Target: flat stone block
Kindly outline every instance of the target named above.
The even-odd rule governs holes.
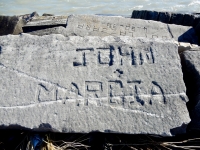
[[[167,24],[155,21],[150,21],[138,19],[134,19],[119,17],[112,17],[89,15],[70,15],[67,21],[67,27],[66,27],[68,35],[87,36],[122,36],[141,37],[154,38],[152,39],[160,38],[164,40],[173,38],[178,41],[181,42],[187,42],[193,44],[197,44],[198,42],[198,38],[195,34],[195,30],[191,27],[176,25]]]
[[[23,31],[26,33],[27,32],[31,32],[33,31],[45,29],[53,27],[61,26],[65,27],[66,25],[66,23],[68,16],[37,16],[39,17],[35,17],[23,27]]]
[[[27,34],[16,36],[12,35],[0,37],[0,93],[1,97],[0,102],[0,126],[10,126],[14,125],[32,129],[36,129],[42,126],[41,131],[46,126],[60,132],[69,132],[86,133],[94,131],[139,134],[147,134],[170,135],[180,133],[184,133],[186,125],[190,120],[186,106],[187,98],[185,93],[186,89],[183,81],[180,60],[178,53],[178,46],[172,41],[152,40],[145,38],[117,37],[80,37],[76,36],[70,37],[65,37],[60,35],[35,36]]]
[[[168,28],[166,24],[154,21],[150,21],[138,19],[134,19],[119,17],[108,17],[104,16],[104,17],[100,16],[90,15],[70,15],[67,21],[67,26],[66,28],[69,35],[86,36],[125,36],[138,37],[157,38],[166,39],[170,39],[172,38],[170,32],[169,34]]]

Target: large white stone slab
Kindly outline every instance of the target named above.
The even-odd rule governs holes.
[[[59,35],[36,36],[25,34],[18,36],[13,36],[9,35],[0,37],[0,117],[0,125],[5,126],[17,125],[28,128],[38,128],[45,125],[61,132],[78,132],[85,133],[93,131],[125,133],[144,133],[166,135],[176,134],[178,132],[185,133],[185,125],[190,121],[186,106],[187,98],[185,91],[185,86],[183,81],[180,60],[178,54],[178,46],[172,41],[152,40],[144,38],[118,37],[66,37]]]
[[[160,38],[164,40],[169,39],[173,39],[180,42],[188,42],[193,44],[197,44],[198,43],[198,39],[193,28],[184,26],[171,24],[167,24],[155,21],[149,20],[134,19],[121,17],[106,16],[86,15],[72,15],[68,17],[67,24],[67,31],[68,35],[87,36],[120,36],[141,37],[151,38],[155,39]]]

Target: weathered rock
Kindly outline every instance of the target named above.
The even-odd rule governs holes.
[[[185,132],[185,125],[190,121],[186,106],[187,98],[184,85],[179,57],[177,52],[178,46],[172,41],[151,40],[144,38],[139,39],[128,37],[79,37],[75,36],[71,37],[65,37],[60,35],[36,36],[25,34],[18,36],[4,36],[0,37],[0,46],[1,50],[0,59],[0,93],[1,97],[0,102],[0,125],[4,126],[17,125],[28,128],[37,128],[41,125],[45,124],[61,132],[89,132],[93,131],[127,133],[135,133],[169,135]]]
[[[36,12],[32,12],[34,13],[22,15],[18,16],[19,18],[25,20],[27,22],[28,22],[35,18],[35,17],[39,17],[39,14]]]
[[[184,75],[184,79],[187,89],[187,94],[190,100],[188,104],[188,109],[190,113],[191,121],[190,125],[188,129],[191,130],[200,130],[200,90],[200,73],[199,75],[200,69],[200,48],[198,47],[199,48],[192,49],[189,51],[185,51],[181,54],[183,70]]]
[[[68,17],[66,16],[39,16],[34,18],[23,27],[23,30],[26,34],[26,32],[30,32],[34,31],[39,30],[50,28],[61,26],[65,27],[66,26],[66,22]]]
[[[159,12],[155,11],[147,11],[144,19],[148,20],[152,20],[157,21],[158,20]]]
[[[16,16],[0,16],[0,36],[3,35],[12,34],[16,35],[23,32],[22,27],[29,21],[34,17],[38,15],[36,12],[32,12],[34,13],[24,15]]]
[[[67,26],[66,28],[69,35],[73,35],[84,36],[88,35],[89,36],[107,36],[111,35],[116,36],[122,36],[141,37],[156,38],[171,39],[171,34],[169,33],[167,25],[165,24],[154,21],[149,21],[138,19],[134,19],[119,17],[108,17],[104,16],[104,17],[100,16],[90,15],[71,15],[70,17],[69,15],[67,22]]]
[[[136,18],[138,13],[138,10],[134,10],[132,13],[131,18]]]
[[[176,25],[172,24],[168,24],[168,27],[171,34],[174,39],[180,42],[184,42],[194,44],[198,44],[198,37],[196,35],[194,28],[186,26]]]
[[[171,16],[170,22],[169,23],[171,24],[182,25],[184,16],[184,14],[176,13],[172,13]]]
[[[185,26],[193,26],[195,18],[195,16],[190,14],[185,14],[184,17],[182,25]]]
[[[198,39],[193,28],[184,26],[174,25],[169,25],[155,21],[149,21],[137,19],[133,19],[120,17],[106,17],[91,15],[72,15],[68,17],[67,24],[67,31],[69,35],[73,35],[84,36],[88,35],[93,36],[106,36],[110,35],[119,36],[143,37],[151,38],[174,39],[180,42],[188,42],[193,44],[197,44],[198,43]]]
[[[14,34],[18,34],[22,32],[23,32],[22,29],[22,25],[26,23],[22,21],[24,20],[20,20],[17,16],[0,16],[0,37],[1,35]]]
[[[158,21],[165,23],[169,23],[169,22],[171,18],[171,13],[167,12],[160,12],[159,15]]]

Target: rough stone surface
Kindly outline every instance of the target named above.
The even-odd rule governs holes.
[[[66,16],[39,16],[34,18],[23,27],[23,30],[26,34],[26,32],[30,32],[38,30],[41,30],[54,27],[61,26],[65,27],[66,26],[66,22],[68,17]]]
[[[36,16],[37,16],[39,15],[35,12],[34,12],[30,14],[28,14],[17,16],[0,16],[0,36],[3,35],[12,34],[16,35],[20,33],[23,33],[22,27],[29,21]]]
[[[16,16],[0,16],[0,37],[1,35],[14,34],[18,34],[24,31],[22,31],[22,26],[20,27],[21,24],[23,24],[23,20],[22,23],[19,18]]]
[[[184,42],[194,44],[198,44],[198,37],[195,32],[195,29],[192,27],[178,25],[172,24],[168,24],[168,27],[171,34],[174,39],[180,42]]]
[[[91,15],[72,15],[68,17],[67,24],[67,31],[69,35],[87,36],[106,36],[110,35],[115,36],[121,36],[142,37],[153,38],[170,39],[174,38],[176,40],[180,42],[188,42],[193,44],[197,44],[198,43],[198,39],[193,28],[184,26],[176,25],[168,25],[160,22],[154,21],[150,21],[138,19],[134,19],[119,17],[106,17]]]
[[[171,13],[167,12],[160,12],[159,15],[158,21],[165,23],[169,23],[171,17]]]
[[[169,33],[167,25],[159,22],[153,21],[149,21],[138,19],[134,19],[119,17],[108,17],[104,16],[104,17],[100,16],[90,15],[72,15],[68,17],[66,30],[67,29],[68,34],[70,35],[87,36],[87,35],[96,36],[110,36],[108,35],[117,36],[122,36],[141,37],[156,38],[171,39],[171,34]]]
[[[27,26],[25,27],[30,26],[43,26],[47,25],[45,26],[54,25],[66,25],[66,23],[68,16],[39,16],[34,18],[33,19],[25,25]]]
[[[187,26],[191,26],[196,27],[200,20],[199,13],[185,14],[176,13],[168,12],[161,12],[146,10],[134,10],[132,13],[131,19],[132,18],[139,19],[152,20],[159,21],[164,23],[180,25]]]
[[[23,34],[19,36],[8,35],[0,37],[0,93],[1,97],[0,102],[0,125],[5,126],[16,125],[28,128],[49,127],[61,132],[82,132],[99,131],[106,132],[155,134],[164,135],[170,135],[185,132],[185,126],[190,120],[186,106],[187,98],[185,91],[185,85],[182,79],[182,74],[180,60],[177,51],[178,47],[173,41],[151,40],[144,38],[118,37],[70,37],[65,37],[61,35],[35,36],[27,34]]]
[[[184,79],[187,89],[187,94],[190,100],[188,104],[188,109],[190,113],[191,121],[191,122],[188,129],[191,130],[200,130],[200,73],[199,75],[200,69],[200,48],[198,47],[199,48],[192,49],[189,51],[185,51],[181,54],[183,70],[184,75]]]

